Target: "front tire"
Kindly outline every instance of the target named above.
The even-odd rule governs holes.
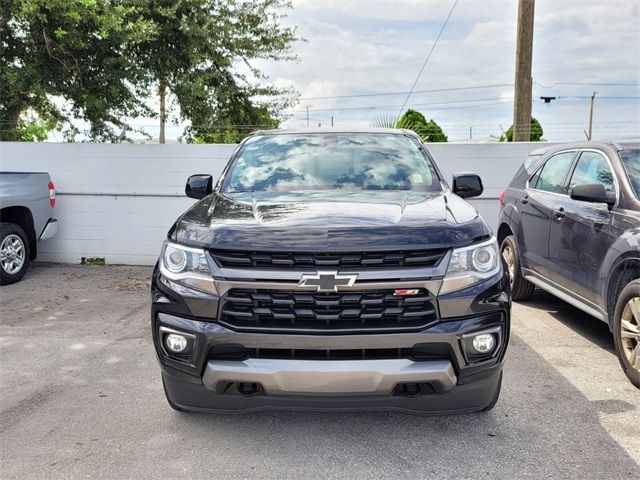
[[[621,291],[616,304],[613,321],[613,327],[614,341],[618,358],[623,370],[633,385],[640,389],[640,280],[634,280],[627,284],[625,288]]]
[[[5,285],[14,283],[20,281],[25,275],[30,258],[30,252],[28,240],[26,233],[19,225],[11,223],[4,222],[0,224],[0,285]]]
[[[506,263],[511,285],[512,295],[512,300],[528,300],[532,295],[536,286],[522,277],[520,255],[514,235],[508,235],[502,242],[500,249],[502,257]]]

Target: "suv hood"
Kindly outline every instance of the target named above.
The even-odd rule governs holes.
[[[490,235],[491,231],[473,207],[450,192],[369,191],[363,192],[324,191],[320,192],[293,192],[283,193],[261,192],[223,194],[215,193],[201,200],[179,218],[168,235],[172,240],[187,245],[238,250],[252,250],[324,251],[331,250],[352,251],[403,248],[447,248],[467,245],[478,239]]]

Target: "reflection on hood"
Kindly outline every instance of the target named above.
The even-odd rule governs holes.
[[[418,248],[428,246],[438,248],[465,245],[490,234],[490,230],[472,206],[450,193],[437,193],[408,191],[325,191],[299,192],[286,193],[264,192],[225,194],[213,194],[197,203],[179,219],[173,232],[176,241],[187,244],[230,249],[269,249],[324,250],[334,248],[381,248],[414,246]]]

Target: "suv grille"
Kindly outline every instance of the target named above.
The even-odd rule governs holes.
[[[212,249],[210,253],[220,267],[229,268],[248,267],[255,268],[288,269],[321,268],[335,268],[346,269],[414,267],[436,267],[447,253],[447,249],[415,250],[405,251],[333,253],[263,252],[237,251]]]
[[[370,290],[358,292],[310,292],[279,290],[232,289],[222,299],[219,318],[219,323],[243,331],[318,333],[332,333],[402,331],[419,329],[428,326],[437,320],[436,301],[427,291],[421,288],[415,296],[394,296],[394,290]]]
[[[286,349],[264,348],[248,348],[238,344],[221,344],[215,345],[210,349],[208,359],[241,361],[249,358],[299,360],[366,360],[410,358],[415,361],[436,360],[440,359],[451,360],[455,357],[450,345],[446,343],[426,343],[417,344],[410,348],[325,349]]]

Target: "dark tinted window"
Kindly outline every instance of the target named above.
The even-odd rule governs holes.
[[[389,134],[312,134],[292,135],[286,134],[257,136],[246,143],[236,157],[227,175],[224,187],[225,192],[258,191],[329,190],[337,189],[352,190],[400,190],[441,191],[440,182],[432,165],[416,141],[403,135]]]
[[[564,181],[571,165],[575,152],[567,152],[555,155],[549,158],[543,166],[530,181],[529,187],[554,193],[562,193]]]
[[[580,156],[570,182],[570,188],[577,185],[598,183],[603,185],[608,192],[615,193],[613,173],[606,159],[602,154],[595,152],[582,152]]]
[[[636,196],[640,198],[640,149],[634,148],[636,149],[627,149],[620,152],[620,156],[626,173],[635,192]]]

